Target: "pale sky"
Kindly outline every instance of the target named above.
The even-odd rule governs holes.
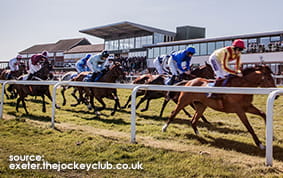
[[[0,0],[0,60],[8,60],[16,56],[18,52],[37,44],[54,43],[62,39],[86,37],[91,43],[103,43],[102,39],[80,33],[79,30],[125,21],[141,24],[175,32],[177,26],[192,25],[206,28],[206,37],[215,37],[242,34],[283,30],[283,15],[282,10],[283,4],[283,0],[217,0]]]

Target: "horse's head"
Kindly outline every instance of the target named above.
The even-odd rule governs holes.
[[[200,66],[195,69],[191,72],[191,75],[193,75],[197,77],[205,78],[210,79],[214,79],[214,72],[211,66],[212,65],[210,65],[207,63],[205,63],[205,65]]]
[[[125,79],[126,75],[121,64],[122,63],[116,62],[115,61],[114,65],[111,66],[109,70],[109,75],[112,75],[112,77],[123,80]]]
[[[20,62],[19,67],[19,69],[20,75],[25,74],[27,74],[27,70],[26,65],[24,62]]]
[[[42,66],[40,70],[35,73],[35,77],[36,76],[42,79],[43,80],[47,80],[49,77],[51,69],[52,71],[52,66],[49,62],[48,60],[44,60],[42,64]]]
[[[250,67],[252,68],[247,68],[242,71],[243,75],[248,81],[252,81],[254,82],[256,86],[263,87],[276,87],[275,82],[272,76],[273,72],[272,71],[268,66],[264,65],[259,65],[261,66]]]

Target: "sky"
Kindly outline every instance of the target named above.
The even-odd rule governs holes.
[[[54,43],[62,39],[79,38],[83,37],[88,39],[92,44],[103,43],[102,39],[87,35],[79,32],[79,30],[126,21],[154,27],[175,32],[177,26],[183,26],[187,25],[205,27],[206,29],[206,37],[215,37],[263,32],[278,31],[283,30],[283,16],[282,14],[283,0],[270,0],[268,1],[260,0],[179,0],[0,0],[0,60],[8,60],[16,56],[19,52],[36,44]]]

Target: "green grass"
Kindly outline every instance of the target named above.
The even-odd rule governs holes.
[[[279,176],[283,174],[283,142],[282,97],[275,102],[274,115],[274,167],[268,168],[264,166],[265,152],[256,147],[251,136],[235,114],[226,114],[207,109],[205,115],[212,125],[207,124],[200,121],[198,125],[200,136],[196,136],[188,123],[190,119],[182,111],[177,117],[176,122],[169,126],[166,133],[161,133],[161,128],[176,104],[170,103],[165,111],[163,119],[158,117],[163,99],[155,100],[151,102],[150,110],[142,113],[137,110],[137,138],[138,144],[130,144],[130,109],[119,110],[114,116],[109,115],[115,102],[105,99],[108,108],[102,112],[100,116],[95,115],[92,111],[88,111],[85,105],[80,105],[74,108],[69,105],[75,101],[69,96],[70,92],[68,90],[67,105],[56,111],[56,130],[49,129],[50,123],[51,105],[47,105],[47,113],[41,113],[41,103],[31,97],[28,98],[27,104],[30,115],[25,115],[22,107],[19,113],[15,113],[15,100],[5,100],[4,109],[5,120],[0,120],[0,159],[0,171],[1,177],[93,177],[127,177],[244,177]],[[79,163],[91,163],[99,161],[108,161],[112,163],[132,163],[139,162],[143,163],[144,170],[93,170],[89,172],[85,170],[71,170],[58,172],[54,170],[9,170],[8,155],[28,155],[44,155],[49,162],[57,162],[66,163],[75,161]],[[265,142],[265,126],[263,120],[257,116],[248,114],[249,120],[260,140]],[[265,111],[266,96],[256,96],[254,102],[257,107]],[[130,90],[118,90],[122,106],[130,94]],[[61,105],[62,100],[58,90],[57,104]],[[192,109],[187,108],[192,115]]]

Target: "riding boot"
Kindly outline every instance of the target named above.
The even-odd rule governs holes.
[[[94,82],[96,77],[97,77],[97,73],[95,72],[93,72],[91,77],[91,81]]]
[[[31,80],[34,75],[35,74],[30,73],[29,74],[26,80]]]
[[[220,99],[220,95],[216,93],[208,93],[207,98],[212,99]],[[223,79],[219,78],[220,79],[216,79],[214,85],[214,87],[223,86],[224,81],[222,84]]]
[[[169,82],[168,81],[168,85],[173,85],[175,83],[177,75],[176,77],[176,75],[172,75],[172,76]]]

